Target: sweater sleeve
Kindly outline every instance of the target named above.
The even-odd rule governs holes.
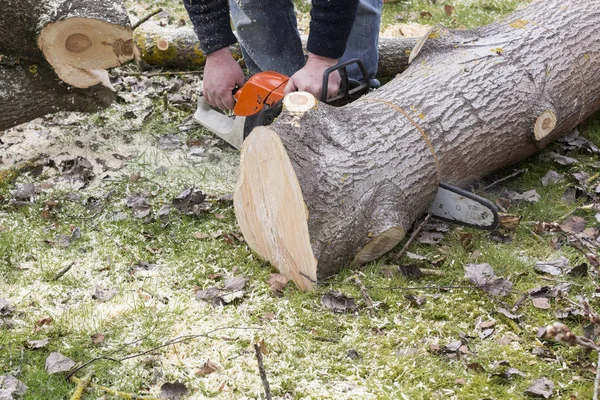
[[[230,25],[230,21],[228,0],[183,0],[183,1],[200,42],[200,48],[206,55],[236,43],[237,39],[233,33]]]
[[[312,3],[310,29],[307,47],[308,51],[317,55],[333,58],[340,58],[343,54],[345,50],[347,41],[355,18],[359,0],[313,0]]]

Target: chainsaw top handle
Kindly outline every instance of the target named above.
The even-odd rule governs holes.
[[[365,67],[361,60],[356,58],[333,66],[324,71],[322,89],[320,100],[334,106],[341,106],[351,102],[369,91],[368,75]],[[341,78],[340,90],[337,95],[331,98],[327,98],[328,85],[329,75],[335,71],[338,71]],[[356,64],[360,71],[362,76],[360,81],[348,78],[347,67]]]

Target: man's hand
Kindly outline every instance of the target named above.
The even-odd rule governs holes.
[[[202,90],[203,96],[211,106],[224,110],[232,110],[236,104],[232,93],[235,87],[239,87],[243,86],[245,79],[242,69],[233,57],[228,47],[216,51],[207,55],[204,71],[204,76]]]
[[[338,60],[336,59],[324,57],[309,53],[308,59],[306,65],[294,74],[289,80],[284,90],[285,94],[298,90],[308,92],[320,100],[323,84],[323,74],[326,69],[337,64]],[[327,93],[327,98],[335,96],[338,92],[341,80],[339,73],[336,71],[329,75]]]

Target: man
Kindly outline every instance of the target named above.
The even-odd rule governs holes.
[[[200,42],[200,48],[207,55],[203,84],[203,95],[209,104],[224,110],[230,110],[234,108],[233,89],[244,84],[245,76],[229,50],[229,46],[239,41],[246,64],[252,74],[262,71],[271,70],[291,76],[285,89],[285,94],[297,90],[307,91],[319,98],[321,93],[323,72],[329,67],[353,58],[360,58],[366,66],[371,86],[378,87],[379,83],[375,78],[377,67],[377,45],[382,5],[382,0],[312,0],[310,30],[307,47],[309,58],[305,58],[297,28],[297,22],[292,0],[228,0],[214,0],[183,0]],[[335,95],[339,89],[340,81],[339,74],[331,74],[328,83],[328,97]],[[355,68],[348,71],[351,78],[360,79],[359,70]],[[236,35],[231,31],[230,16],[235,28]]]

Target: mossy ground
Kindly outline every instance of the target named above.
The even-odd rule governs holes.
[[[52,181],[55,177],[48,168],[40,176],[26,173],[0,187],[0,295],[14,305],[14,328],[0,331],[0,374],[19,372],[18,378],[28,386],[25,399],[67,399],[75,388],[60,375],[49,375],[44,368],[46,356],[56,350],[81,364],[101,355],[119,358],[149,350],[179,336],[207,333],[218,328],[229,328],[121,362],[100,359],[76,375],[94,371],[94,382],[125,392],[158,395],[162,383],[180,380],[190,389],[192,398],[260,398],[264,395],[251,343],[262,340],[266,348],[265,366],[273,395],[284,398],[389,399],[516,399],[525,397],[524,392],[535,378],[547,377],[555,383],[555,398],[592,398],[594,356],[583,351],[536,338],[537,328],[555,322],[554,311],[569,306],[566,301],[552,300],[550,310],[535,309],[528,300],[517,311],[523,314],[518,325],[497,312],[499,306],[510,308],[529,289],[566,280],[573,283],[569,296],[585,295],[598,308],[598,300],[592,297],[597,285],[592,277],[550,279],[533,272],[534,261],[567,256],[573,266],[586,260],[567,244],[557,251],[550,246],[552,235],[533,235],[535,221],[553,222],[570,213],[587,218],[591,227],[599,226],[592,212],[576,209],[583,203],[566,204],[560,199],[569,181],[542,186],[539,179],[551,168],[564,173],[583,170],[594,175],[598,157],[578,151],[579,165],[559,168],[536,155],[517,166],[529,171],[501,185],[519,191],[535,188],[541,196],[539,203],[518,203],[509,212],[524,217],[510,244],[497,244],[483,231],[453,227],[440,245],[413,244],[409,251],[444,261],[428,268],[437,269],[442,275],[410,280],[397,273],[392,254],[357,270],[345,269],[307,294],[288,284],[281,298],[274,295],[266,281],[274,269],[256,258],[243,243],[223,234],[238,233],[231,204],[215,199],[231,192],[236,177],[237,153],[223,146],[198,162],[183,142],[214,143],[201,129],[183,130],[178,127],[189,112],[164,110],[160,92],[151,100],[156,110],[135,126],[123,115],[131,104],[119,104],[99,114],[77,118],[75,125],[61,124],[62,115],[30,124],[23,129],[38,135],[50,128],[59,144],[72,151],[81,141],[89,157],[126,153],[127,159],[81,190],[59,185],[41,191],[27,207],[11,206],[11,193],[20,183]],[[464,263],[489,263],[496,272],[514,282],[513,293],[498,300],[472,287],[464,277]],[[470,27],[490,21],[513,10],[521,1],[485,1],[455,3],[456,24]],[[250,277],[245,296],[230,305],[215,307],[195,299],[195,290],[216,286],[233,274]],[[158,210],[189,186],[213,195],[208,212],[194,217],[173,212],[166,217],[157,216]],[[385,21],[392,21],[400,11],[431,11],[433,22],[448,23],[441,4],[418,1],[386,4]],[[355,298],[359,306],[358,313],[334,314],[321,304],[322,295],[335,289]],[[135,219],[124,202],[129,194],[146,191],[152,208],[149,219]],[[430,348],[458,340],[466,334],[470,354],[439,355]],[[505,360],[526,375],[506,379],[492,376],[492,363]],[[358,275],[377,307],[376,318],[368,317],[359,288],[348,278]],[[600,115],[580,127],[582,134],[600,146]],[[156,143],[164,134],[176,132],[182,144],[176,149],[161,149]],[[79,227],[82,236],[64,248],[54,243],[58,234],[70,235],[74,227]],[[117,295],[105,303],[92,298],[95,288],[116,288]],[[495,321],[493,336],[481,340],[477,326],[481,321]],[[37,350],[27,348],[27,341],[48,337],[49,345]],[[207,376],[199,373],[208,359],[220,368]],[[566,322],[580,335],[586,322],[579,318]],[[472,233],[472,245],[465,250],[457,233]],[[425,297],[426,302],[418,307],[406,299],[407,293]],[[157,265],[148,271],[135,271],[139,262]],[[500,187],[481,193],[493,199],[500,195]],[[178,2],[161,2],[161,6],[183,11]],[[55,281],[56,273],[73,262],[70,271]],[[90,335],[105,334],[103,342],[94,345]],[[105,394],[95,389],[83,397],[93,399]],[[545,358],[531,353],[539,347],[548,351]],[[51,200],[58,203],[49,214],[45,210]],[[41,326],[40,320],[51,316],[52,322]],[[359,354],[358,358],[348,357],[351,348]],[[197,231],[208,235],[198,240]]]

